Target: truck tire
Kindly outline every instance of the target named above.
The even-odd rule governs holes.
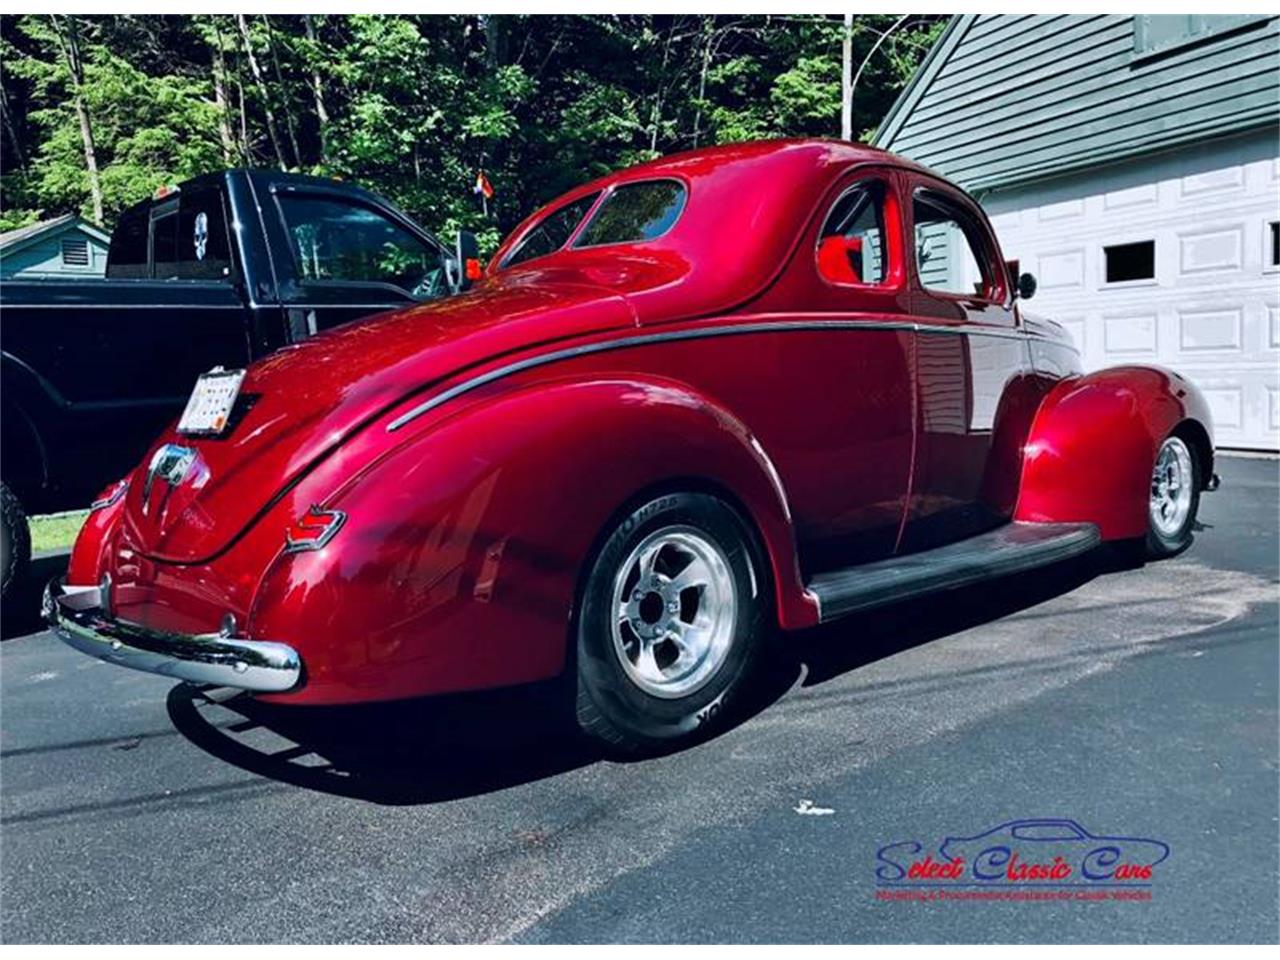
[[[729,709],[750,682],[766,641],[768,603],[765,568],[753,534],[736,511],[720,499],[703,493],[678,492],[656,496],[627,513],[608,530],[583,583],[576,623],[577,721],[582,731],[610,751],[630,755],[658,752],[699,739],[724,726]]]
[[[25,575],[30,559],[30,533],[26,515],[20,502],[5,483],[0,482],[0,597],[8,596],[13,585]]]

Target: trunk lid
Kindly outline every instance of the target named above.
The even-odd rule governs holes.
[[[171,430],[151,449],[133,475],[124,505],[135,547],[154,560],[191,564],[210,558],[230,544],[274,498],[368,422],[408,396],[461,369],[530,346],[635,324],[633,314],[624,298],[597,286],[566,282],[544,283],[536,275],[488,283],[465,295],[359,321],[282,350],[250,366],[230,426],[217,438],[189,438]],[[171,484],[165,476],[182,478]]]

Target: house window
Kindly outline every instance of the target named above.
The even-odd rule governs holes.
[[[63,265],[78,268],[87,268],[90,264],[90,260],[87,239],[83,237],[64,237],[61,242],[61,258]]]
[[[1155,255],[1154,240],[1104,247],[1105,267],[1105,282],[1109,284],[1154,279],[1155,275],[1154,263]]]
[[[1265,237],[1266,241],[1266,264],[1269,269],[1280,268],[1280,221],[1273,221],[1268,223]]]
[[[1254,15],[1240,14],[1212,15],[1197,14],[1181,15],[1139,15],[1134,17],[1134,51],[1140,56],[1171,50],[1246,24],[1253,20],[1265,20]]]

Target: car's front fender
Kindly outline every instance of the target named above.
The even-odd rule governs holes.
[[[760,536],[783,625],[804,627],[817,619],[800,579],[786,497],[765,453],[743,425],[715,403],[678,382],[621,378],[532,384],[477,400],[426,425],[325,499],[325,506],[347,515],[343,528],[323,550],[282,554],[264,577],[253,604],[250,632],[294,645],[303,658],[307,681],[290,701],[353,702],[503,685],[551,677],[563,668],[578,584],[598,539],[620,510],[648,492],[679,486],[710,488],[733,501]]]
[[[1088,521],[1097,524],[1105,540],[1139,537],[1146,533],[1151,472],[1159,445],[1175,429],[1185,430],[1202,467],[1201,483],[1208,484],[1212,471],[1213,444],[1212,425],[1207,403],[1198,389],[1179,374],[1155,366],[1122,366],[1064,380],[1052,388],[1040,404],[1025,447],[1015,520],[1038,522]]]

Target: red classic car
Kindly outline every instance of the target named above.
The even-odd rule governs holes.
[[[1129,366],[1087,374],[1062,327],[1021,312],[1032,278],[1012,275],[980,206],[949,182],[895,155],[838,141],[777,141],[700,150],[625,170],[576,189],[528,219],[506,241],[471,292],[327,332],[249,367],[201,377],[184,416],[129,476],[103,493],[76,544],[65,582],[50,585],[45,614],[61,638],[97,658],[186,680],[242,688],[283,704],[357,703],[519,683],[565,674],[576,682],[578,721],[588,733],[622,749],[645,750],[713,728],[751,675],[767,633],[804,628],[871,607],[1059,561],[1106,541],[1137,540],[1151,557],[1169,556],[1189,544],[1201,491],[1214,485],[1211,423],[1203,396],[1176,372]]]

